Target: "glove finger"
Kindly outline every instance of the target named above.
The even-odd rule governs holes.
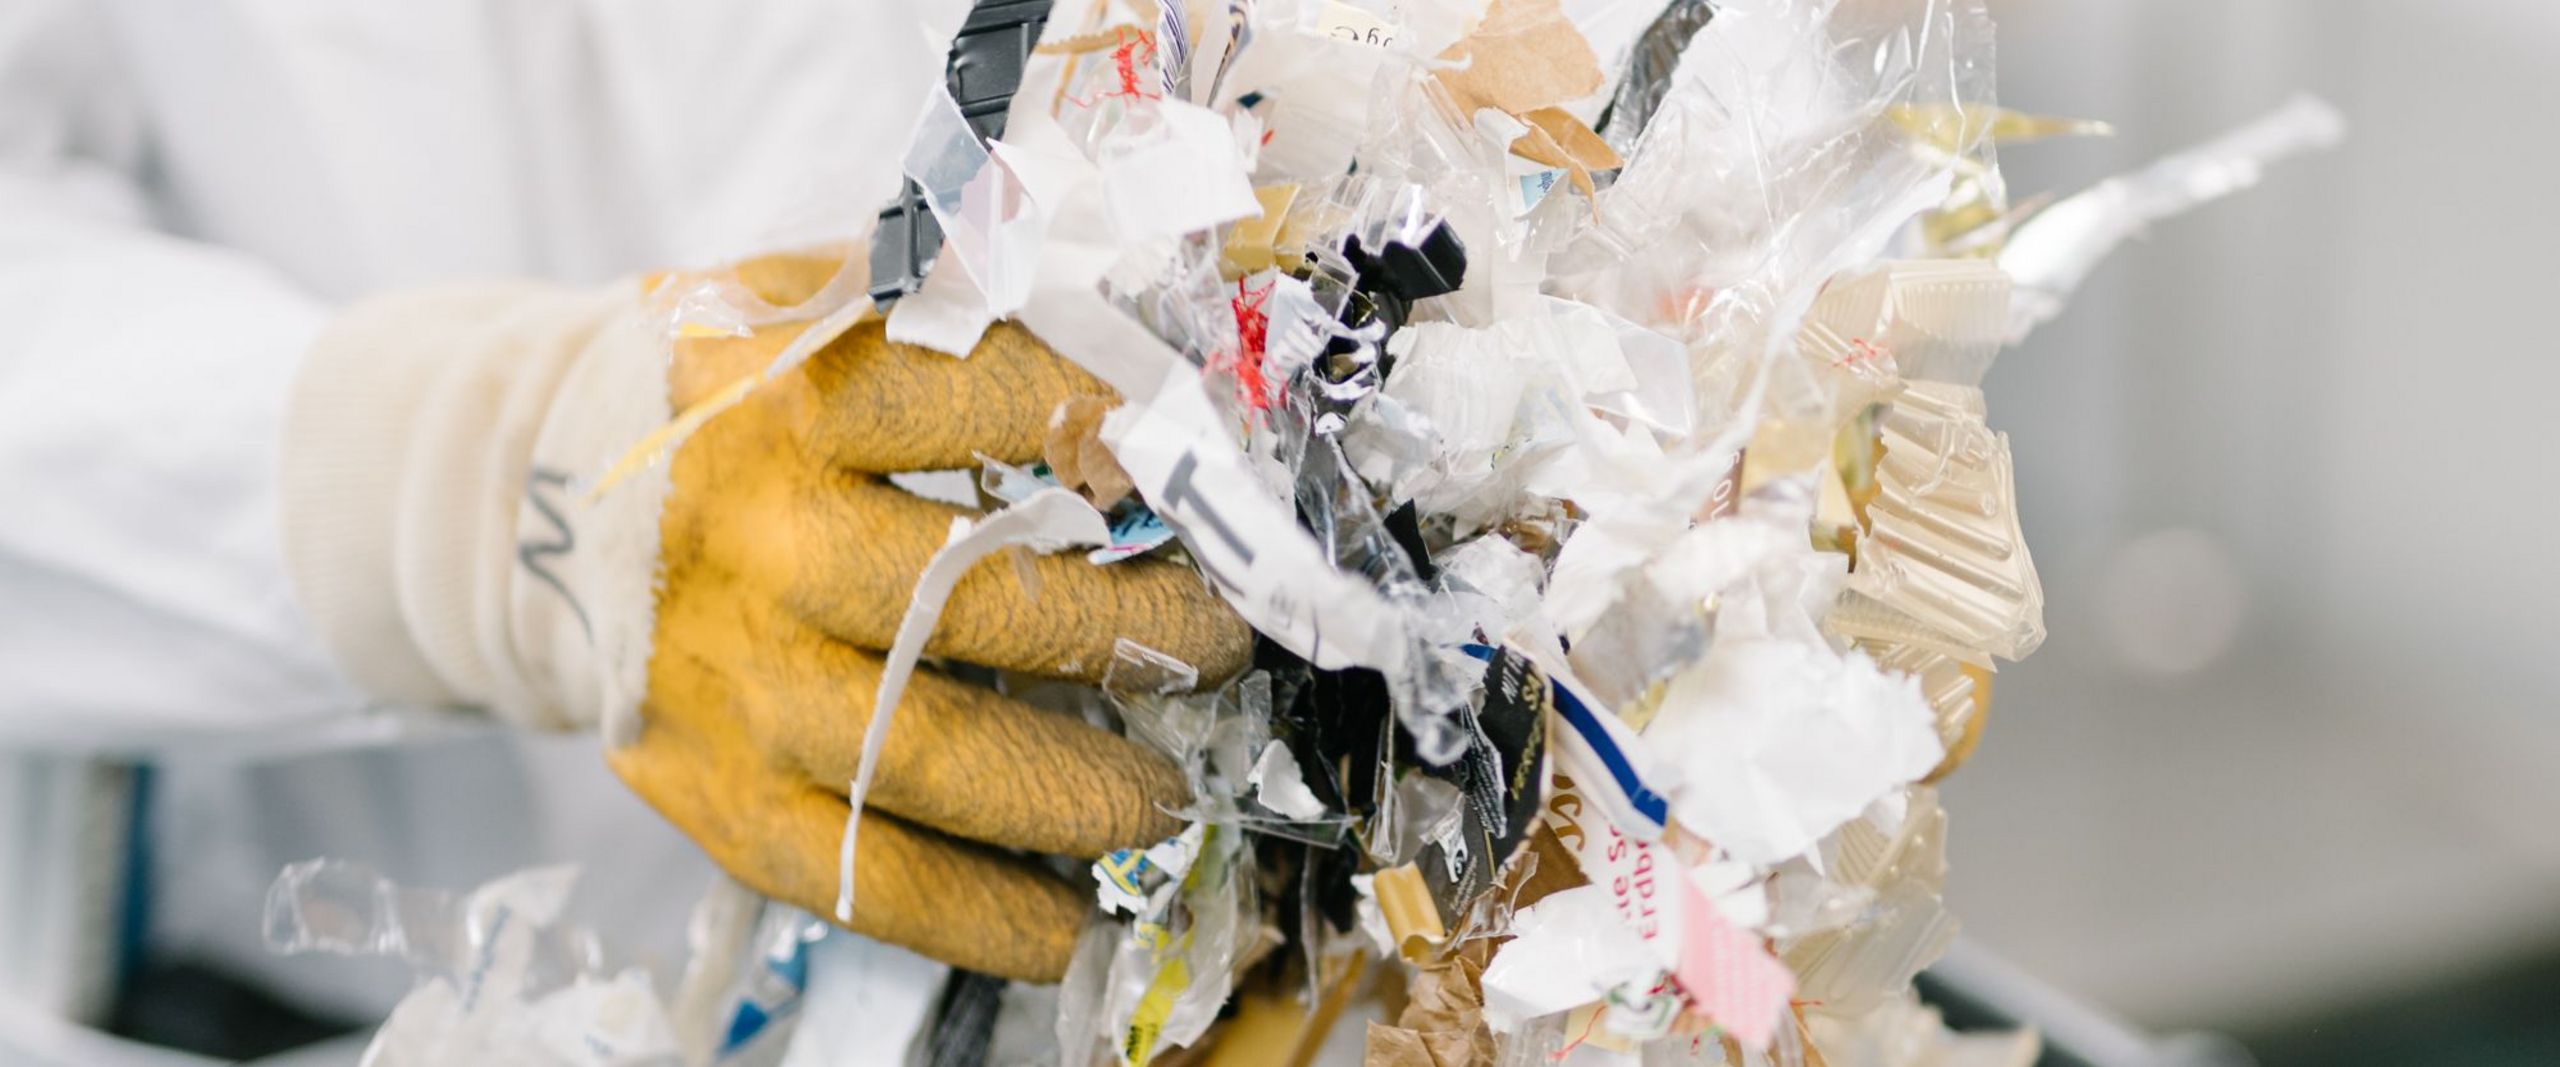
[[[1032,982],[1054,982],[1063,976],[1080,927],[1091,907],[1090,896],[1028,859],[956,839],[873,810],[865,810],[856,844],[855,901],[849,929],[959,967]],[[769,801],[719,813],[723,824],[693,835],[725,870],[759,892],[832,920],[847,807],[842,797],[796,784],[778,785]]]
[[[1020,466],[1041,459],[1049,421],[1061,403],[1076,396],[1116,396],[1109,386],[1052,352],[1016,324],[992,325],[967,359],[887,341],[881,320],[859,322],[788,375],[756,391],[753,400],[759,419],[769,421],[799,442],[799,447],[844,469],[875,473],[977,468],[980,454]],[[765,367],[810,326],[807,322],[762,326],[752,336],[680,339],[669,381],[670,401],[680,410]]]
[[[1074,550],[1043,556],[992,555],[961,577],[927,645],[928,653],[981,665],[1090,683],[1100,681],[1112,664],[1116,642],[1122,637],[1182,661],[1196,670],[1202,683],[1214,683],[1241,671],[1251,656],[1251,632],[1191,567],[1159,559],[1134,559],[1099,567]],[[869,479],[846,478],[820,501],[794,500],[814,536],[811,546],[795,552],[790,602],[801,618],[841,640],[866,648],[887,649],[926,562],[945,544],[952,518],[976,514]]]
[[[1107,385],[1047,348],[1022,327],[1008,322],[991,325],[966,359],[885,340],[885,324],[876,320],[859,324],[815,355],[802,372],[819,402],[809,440],[814,449],[845,468],[880,473],[977,467],[980,454],[1019,466],[1039,460],[1051,415],[1070,396],[1115,396]]]
[[[1164,811],[1188,804],[1190,792],[1181,772],[1155,751],[1062,713],[1031,707],[989,690],[920,667],[910,680],[865,801],[869,807],[970,840],[1038,852],[1092,859],[1117,849],[1152,844],[1180,831],[1181,823]],[[787,689],[767,689],[771,701],[766,749],[792,762],[812,781],[841,795],[856,774],[872,701],[884,666],[878,655],[828,642],[801,666],[809,675]]]
[[[1094,907],[1092,895],[1026,857],[1010,855],[902,821],[875,810],[865,810],[856,844],[855,897],[850,929],[968,970],[1039,984],[1063,979],[1082,925]],[[815,914],[832,916],[846,808],[841,798],[820,794],[804,798],[795,845],[795,901]]]

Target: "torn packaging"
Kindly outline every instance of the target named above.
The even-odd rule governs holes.
[[[1372,1021],[1367,1032],[1365,1063],[1370,1067],[1478,1067],[1494,1063],[1496,1048],[1493,1033],[1483,1022],[1482,982],[1483,964],[1466,953],[1455,953],[1418,968],[1406,989],[1407,1001],[1393,1026]]]
[[[1258,629],[1322,668],[1370,665],[1390,674],[1402,668],[1409,650],[1398,639],[1398,619],[1368,586],[1335,570],[1283,504],[1263,494],[1208,404],[1197,377],[1186,365],[1172,370],[1153,403],[1138,411],[1125,407],[1106,417],[1101,434],[1156,512],[1174,526],[1228,601]]]
[[[1486,664],[1480,705],[1464,712],[1473,741],[1454,764],[1421,771],[1456,785],[1462,794],[1462,814],[1448,832],[1424,845],[1419,863],[1443,915],[1455,921],[1495,886],[1498,872],[1518,853],[1537,823],[1547,787],[1547,733],[1551,699],[1546,680],[1525,657],[1504,650]]]

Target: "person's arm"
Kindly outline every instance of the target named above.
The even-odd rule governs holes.
[[[95,4],[39,0],[0,11],[0,741],[115,745],[176,740],[188,732],[277,728],[348,714],[363,700],[338,674],[287,593],[275,522],[279,431],[293,372],[327,314],[320,303],[253,258],[156,233],[138,174],[146,145],[142,118]]]

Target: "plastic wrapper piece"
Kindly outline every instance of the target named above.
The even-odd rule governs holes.
[[[1839,358],[1852,359],[1872,353],[1890,359],[1894,370],[1907,379],[1978,387],[2005,342],[2012,289],[2008,275],[1988,261],[1968,260],[1895,260],[1832,282],[1816,302],[1807,330],[1821,329],[1842,340],[1848,348]]]
[[[2267,165],[2299,153],[2330,148],[2344,139],[2346,123],[2334,108],[2315,97],[2295,98],[2266,116],[2130,174],[2110,179],[2057,203],[2019,226],[2000,256],[1999,264],[2017,280],[2018,290],[2009,335],[2013,343],[2059,312],[2062,303],[2105,255],[2150,224],[2257,184]]]
[[[1258,936],[1251,852],[1244,848],[1244,835],[1232,827],[1204,827],[1197,855],[1160,911],[1127,929],[1114,947],[1106,976],[1101,1017],[1107,1020],[1122,1062],[1141,1067],[1165,1050],[1188,1046],[1205,1034],[1232,993],[1236,965],[1250,938]]]
[[[1099,439],[1100,423],[1113,405],[1102,397],[1074,397],[1062,402],[1052,416],[1043,447],[1044,459],[1062,487],[1078,492],[1099,510],[1108,512],[1134,491],[1134,484]]]
[[[1139,917],[1160,916],[1169,904],[1171,896],[1200,853],[1205,826],[1196,824],[1181,833],[1146,849],[1120,849],[1096,861],[1091,870],[1097,885],[1098,904],[1106,914],[1116,912]]]
[[[2015,511],[2015,494],[2007,439],[1985,427],[1980,390],[1934,383],[1914,383],[1895,403],[1882,424],[1884,457],[1877,471],[1879,494],[1867,507],[1869,525],[1849,587],[1951,636],[1963,645],[2014,660],[2031,652],[2044,640],[2043,593]]]
[[[423,979],[377,1031],[364,1056],[368,1067],[420,1067],[463,1062],[538,1067],[672,1067],[681,1061],[672,1023],[645,970],[607,973],[593,934],[557,923],[577,875],[573,867],[540,868],[502,878],[467,894],[405,889],[354,863],[317,859],[287,866],[268,892],[265,937],[275,951],[396,956],[416,967]]]
[[[1784,957],[1803,983],[1805,998],[1818,1003],[1820,1012],[1853,1015],[1873,1009],[1886,999],[1906,993],[1914,976],[1943,953],[1957,931],[1955,922],[1941,900],[1945,875],[1946,816],[1929,789],[1915,790],[1895,820],[1888,804],[1843,826],[1824,845],[1829,881],[1861,891],[1868,901],[1852,922],[1805,935],[1782,946]]]
[[[1113,662],[1106,667],[1102,683],[1105,692],[1114,696],[1162,696],[1190,691],[1198,684],[1197,668],[1172,656],[1124,637],[1115,640]]]
[[[1455,815],[1420,838],[1419,858],[1425,879],[1438,903],[1437,910],[1465,933],[1463,917],[1502,881],[1500,872],[1514,861],[1536,824],[1547,786],[1547,728],[1552,691],[1526,657],[1505,653],[1494,657],[1483,668],[1480,700],[1462,716],[1473,739],[1454,764],[1417,773],[1404,784],[1419,789],[1423,777],[1440,777],[1458,788],[1461,802]]]

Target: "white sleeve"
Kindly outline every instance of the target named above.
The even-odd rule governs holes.
[[[247,257],[152,233],[132,173],[143,144],[138,111],[91,3],[40,0],[0,10],[0,743],[119,744],[171,740],[184,732],[270,729],[347,715],[362,699],[338,674],[290,599],[278,546],[277,479],[282,418],[293,372],[327,311],[276,273]]]

